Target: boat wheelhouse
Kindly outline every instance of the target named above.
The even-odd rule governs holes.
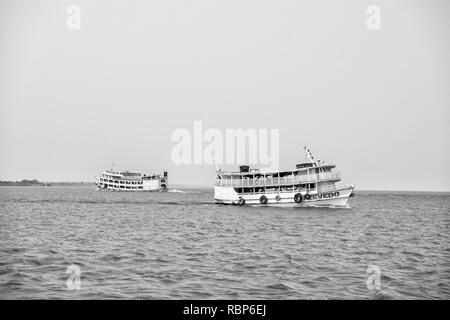
[[[224,172],[218,169],[215,185],[215,202],[219,204],[254,205],[293,206],[346,206],[349,197],[353,195],[354,186],[341,182],[341,173],[334,170],[336,166],[331,164],[325,164],[321,161],[315,162],[309,150],[305,146],[305,151],[310,162],[297,164],[295,170],[263,172],[257,169],[251,169],[248,165],[240,166],[240,170],[235,172]]]
[[[115,171],[112,169],[104,171],[96,180],[95,183],[99,190],[122,191],[166,191],[168,183],[168,173],[164,171],[163,175],[157,174],[145,174],[126,171]]]

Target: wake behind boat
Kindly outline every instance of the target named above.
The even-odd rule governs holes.
[[[333,170],[336,166],[331,164],[324,164],[321,160],[315,161],[309,149],[305,148],[305,153],[310,162],[297,164],[295,169],[287,171],[262,172],[257,169],[251,169],[247,165],[240,166],[240,172],[225,172],[218,169],[215,187],[215,202],[219,204],[283,206],[301,207],[316,206],[332,206],[343,207],[347,205],[348,198],[352,195],[355,186],[341,182],[341,173]]]

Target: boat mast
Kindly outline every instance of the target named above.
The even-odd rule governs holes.
[[[310,149],[305,146],[304,147],[304,151],[306,155],[306,156],[310,162],[311,163],[315,166],[317,166],[316,161],[315,163],[314,158],[310,150]]]

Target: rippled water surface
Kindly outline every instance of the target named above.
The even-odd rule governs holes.
[[[450,198],[448,194],[357,193],[356,197],[350,199],[351,209],[329,209],[321,208],[299,209],[222,206],[212,204],[212,191],[198,191],[159,193],[129,193],[95,192],[93,187],[0,187],[0,298],[89,299],[214,299],[378,299],[383,298],[414,299],[450,299],[450,251],[449,216]],[[74,263],[81,269],[81,290],[68,290],[66,269]],[[380,269],[380,288],[376,289],[376,273],[366,273],[372,264]]]

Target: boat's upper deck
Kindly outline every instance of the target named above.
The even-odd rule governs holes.
[[[163,177],[159,174],[148,174],[150,175],[145,174],[137,173],[126,171],[116,171],[108,170],[103,172],[101,176],[104,178],[109,179],[120,180],[133,181],[152,180],[159,179],[163,179]]]
[[[242,176],[249,177],[266,175],[279,176],[283,177],[284,176],[291,175],[302,174],[309,171],[318,173],[321,172],[328,172],[335,168],[336,166],[332,164],[328,164],[326,165],[322,165],[297,167],[296,169],[292,170],[284,170],[276,171],[278,170],[270,171],[261,171],[258,169],[249,169],[249,171],[227,171],[217,170],[218,174],[225,176]],[[302,165],[297,165],[300,166]]]
[[[336,182],[341,180],[341,176],[339,172],[334,172],[331,170],[337,166],[334,165],[303,165],[297,165],[296,169],[288,171],[270,171],[264,172],[257,170],[250,170],[247,166],[243,166],[245,169],[238,172],[230,171],[217,171],[216,186],[251,187],[260,186],[283,186],[295,184],[314,183],[324,181]]]

